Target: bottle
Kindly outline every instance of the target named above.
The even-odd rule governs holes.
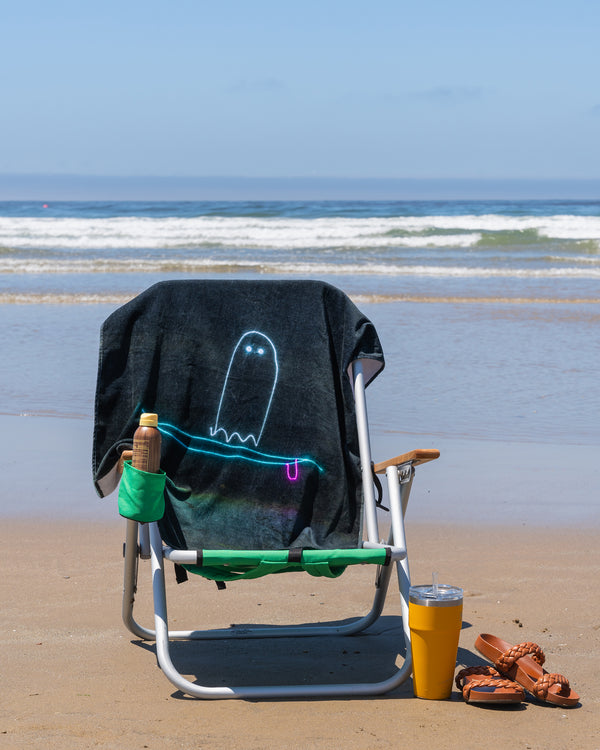
[[[161,434],[157,428],[158,420],[157,414],[151,413],[143,413],[140,417],[139,426],[135,432],[133,438],[133,446],[132,467],[151,473],[157,473],[160,468],[161,440]]]

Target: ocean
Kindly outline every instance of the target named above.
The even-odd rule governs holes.
[[[7,415],[43,415],[88,420],[92,418],[99,326],[112,310],[158,280],[182,278],[320,278],[344,289],[376,324],[386,353],[386,371],[371,387],[370,418],[376,436],[406,433],[435,441],[435,437],[585,445],[600,444],[599,346],[600,298],[600,201],[453,201],[48,202],[0,202],[0,282],[2,369],[0,384],[0,413]]]
[[[262,274],[333,277],[356,293],[368,295],[389,295],[392,299],[428,295],[444,297],[459,295],[543,297],[557,299],[573,293],[575,299],[595,296],[600,275],[600,202],[548,201],[452,201],[380,202],[214,202],[144,203],[126,202],[0,203],[0,293],[5,298],[20,294],[40,294],[44,301],[52,301],[52,295],[95,296],[98,301],[135,290],[157,278],[194,274]]]

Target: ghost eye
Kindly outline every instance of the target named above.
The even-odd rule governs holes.
[[[257,351],[259,355],[263,355],[265,351],[262,347],[257,350]]]
[[[252,347],[251,345],[247,345],[245,348],[246,353],[251,353],[252,351]]]

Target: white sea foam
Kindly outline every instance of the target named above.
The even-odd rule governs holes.
[[[535,232],[541,238],[565,240],[600,240],[600,217],[564,215],[542,217],[530,216],[515,217],[491,214],[480,216],[472,215],[408,217],[376,217],[272,218],[205,216],[188,218],[122,217],[98,218],[0,217],[0,247],[16,249],[160,249],[176,249],[213,246],[217,247],[280,249],[371,247],[375,248],[412,247],[472,247],[486,235],[508,232]]]
[[[442,230],[495,233],[504,232],[515,232],[536,231],[540,236],[554,239],[568,239],[573,240],[600,239],[600,217],[590,216],[565,215],[543,216],[507,216],[495,214],[487,215],[434,216],[414,217],[401,219],[403,229],[410,232]]]
[[[449,245],[467,247],[475,245],[482,237],[476,232],[451,235],[450,243],[447,236],[397,236],[389,232],[404,231],[396,220],[366,218],[362,219],[261,219],[240,217],[154,218],[140,217],[134,218],[80,219],[0,218],[0,246],[18,249],[124,249],[145,248],[150,249],[171,248],[178,249],[205,246],[277,249],[383,247],[407,246],[430,247]]]
[[[362,293],[349,295],[356,305],[402,302],[466,304],[498,304],[521,305],[533,304],[556,305],[600,305],[600,297],[566,297],[500,296],[447,295]],[[129,293],[86,293],[76,292],[66,293],[46,292],[42,293],[34,292],[23,293],[7,292],[0,292],[0,304],[5,305],[98,305],[102,304],[123,305],[137,295],[133,292]]]
[[[313,275],[356,275],[406,276],[472,278],[516,278],[543,279],[568,278],[591,279],[600,278],[600,266],[524,268],[504,266],[500,267],[439,266],[418,264],[370,263],[330,263],[323,261],[305,262],[284,261],[201,258],[185,259],[140,259],[124,258],[60,259],[0,257],[0,274],[113,274],[234,272],[247,271],[258,273]]]

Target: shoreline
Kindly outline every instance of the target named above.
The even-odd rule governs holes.
[[[592,444],[524,442],[386,432],[372,429],[371,444],[374,461],[380,461],[416,448],[435,448],[441,451],[440,458],[417,469],[407,515],[407,523],[434,523],[474,527],[493,526],[525,526],[553,529],[563,526],[570,529],[585,528],[600,529],[597,489],[600,485],[600,469],[596,460],[598,445]],[[91,464],[93,421],[90,417],[0,415],[0,517],[7,519],[36,519],[109,521],[117,516],[115,493],[101,500],[93,488]]]
[[[423,293],[419,294],[365,293],[351,292],[347,295],[358,306],[367,304],[371,305],[405,303],[463,305],[565,305],[600,305],[600,297],[594,296],[562,297],[541,297],[533,293],[528,296],[523,294],[499,296],[495,294],[484,296],[477,296],[473,294],[455,295]],[[131,300],[141,292],[121,293],[95,292],[44,292],[0,292],[0,305],[59,305],[64,306],[91,305],[122,306]],[[290,274],[282,274],[282,277],[289,278]]]

